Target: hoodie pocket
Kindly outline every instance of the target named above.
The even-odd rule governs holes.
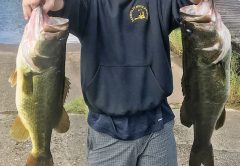
[[[150,110],[155,108],[159,106],[162,100],[165,96],[164,91],[156,79],[152,70],[150,66],[129,66],[125,67],[113,66],[99,66],[98,70],[92,80],[86,88],[86,95],[88,102],[93,109],[106,114],[114,116],[125,115],[133,114],[138,112]]]

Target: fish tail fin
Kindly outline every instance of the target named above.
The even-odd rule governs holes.
[[[222,112],[222,113],[217,121],[215,128],[217,130],[223,126],[225,122],[226,114],[226,112],[225,107]]]
[[[13,124],[10,129],[10,135],[15,139],[19,141],[24,141],[28,139],[29,137],[29,133],[27,129],[26,129],[19,116],[17,116]]]
[[[212,145],[210,145],[204,148],[202,148],[199,150],[198,148],[194,148],[194,145],[192,148],[190,156],[189,165],[190,166],[201,166],[202,163],[205,166],[214,166],[214,158]]]
[[[70,122],[69,117],[67,113],[63,107],[62,113],[60,117],[59,121],[55,127],[53,128],[59,133],[64,133],[68,131],[70,126]]]
[[[192,120],[189,114],[187,114],[185,101],[183,101],[180,111],[180,119],[182,124],[187,127],[191,127],[192,123],[193,125]]]
[[[31,154],[29,154],[27,161],[26,166],[54,166],[54,164],[52,156],[51,157],[46,159],[47,158],[39,157],[35,157]]]

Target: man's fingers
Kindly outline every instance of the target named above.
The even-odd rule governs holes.
[[[52,9],[54,8],[55,0],[46,0],[45,4],[43,5],[43,9],[45,13],[46,13]]]
[[[24,19],[27,20],[29,19],[31,15],[32,9],[29,5],[24,5],[23,3],[23,7],[22,5],[23,9]]]
[[[27,21],[30,17],[33,9],[34,9],[40,5],[43,5],[43,9],[46,14],[48,11],[53,9],[55,5],[55,0],[23,0],[22,6],[23,8],[24,17]]]
[[[32,0],[31,2],[31,6],[33,10],[34,9],[40,5],[41,1],[39,0]]]

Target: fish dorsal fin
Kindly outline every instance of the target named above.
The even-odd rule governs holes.
[[[67,132],[70,126],[69,116],[68,115],[64,108],[63,107],[62,114],[60,116],[59,120],[57,124],[54,129],[59,133],[63,133]],[[67,96],[69,92],[70,86],[71,82],[70,84],[69,78],[65,77],[64,89],[63,96],[63,103],[65,103]]]
[[[8,80],[8,81],[11,85],[11,87],[14,87],[16,85],[17,79],[17,71],[16,70],[12,72]]]
[[[57,125],[56,125],[54,129],[59,133],[64,133],[68,131],[70,126],[70,122],[69,117],[67,113],[63,107],[62,113],[59,120]]]
[[[63,99],[63,103],[65,103],[66,99],[70,89],[70,84],[71,84],[69,80],[69,78],[65,77],[65,83],[64,88]]]
[[[19,141],[23,141],[27,140],[29,136],[29,132],[28,131],[23,124],[19,116],[17,116],[12,126],[11,127],[10,131],[10,135],[15,139]]]
[[[225,106],[218,120],[217,121],[215,128],[217,130],[223,126],[225,122],[226,114],[226,113]]]

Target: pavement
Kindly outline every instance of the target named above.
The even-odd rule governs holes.
[[[17,113],[14,100],[15,96],[15,89],[10,87],[7,81],[10,73],[15,67],[15,62],[17,47],[16,45],[0,45],[0,126],[0,166],[23,166],[26,160],[28,154],[31,148],[31,141],[21,142],[17,142],[9,136],[9,129]],[[86,166],[86,148],[87,126],[86,120],[85,120],[83,115],[77,114],[70,114],[71,127],[67,133],[61,134],[54,132],[52,138],[51,149],[54,160],[55,166]],[[217,131],[215,131],[212,139],[214,150],[215,160],[216,166],[240,166],[240,127],[239,123],[240,119],[240,111],[234,110],[227,110],[227,117],[225,125]],[[180,124],[179,115],[179,107],[183,99],[181,89],[181,77],[182,73],[181,64],[181,58],[172,55],[172,62],[174,85],[174,94],[168,99],[176,116],[174,130],[177,144],[178,156],[178,162],[179,166],[187,166],[191,146],[193,139],[193,132],[192,128],[187,128]],[[79,45],[68,45],[66,65],[66,75],[70,78],[72,85],[67,101],[77,98],[81,94],[80,79],[80,67],[79,69],[80,59],[79,52],[80,48]]]

